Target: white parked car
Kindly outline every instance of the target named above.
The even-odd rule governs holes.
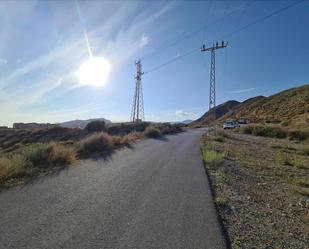
[[[237,121],[226,121],[223,125],[223,129],[233,129],[239,127],[239,125]]]

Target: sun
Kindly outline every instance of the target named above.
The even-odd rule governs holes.
[[[100,86],[105,84],[108,78],[111,68],[111,66],[108,60],[102,57],[92,57],[86,61],[82,64],[81,65],[76,73],[77,76],[81,84],[86,85]]]

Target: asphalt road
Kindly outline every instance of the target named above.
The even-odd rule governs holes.
[[[225,248],[206,176],[203,167],[198,142],[202,130],[192,130],[178,135],[172,135],[160,140],[150,139],[137,143],[133,148],[120,150],[105,160],[88,160],[53,175],[43,177],[22,187],[11,188],[0,193],[0,248],[6,249],[13,248],[48,248],[52,249],[63,248],[81,249],[92,248],[132,248],[141,249],[154,248],[158,249],[177,248],[193,249],[202,248],[216,249]]]

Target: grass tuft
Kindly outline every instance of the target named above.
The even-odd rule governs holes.
[[[203,152],[203,159],[206,165],[208,165],[210,167],[215,168],[221,166],[223,162],[223,158],[224,158],[223,154],[215,151],[216,150],[210,150],[204,149]]]
[[[220,168],[218,171],[218,179],[221,184],[225,184],[230,182],[231,178],[231,176],[228,171],[224,168]]]
[[[216,205],[220,208],[224,208],[222,207],[226,206],[227,201],[226,200],[224,197],[218,196],[215,198],[215,201]]]
[[[280,152],[277,156],[277,163],[280,165],[285,165],[292,166],[293,164],[292,160],[290,158],[287,153]]]

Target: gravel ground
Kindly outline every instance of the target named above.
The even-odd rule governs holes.
[[[218,175],[218,168],[206,167],[210,178],[220,216],[231,243],[231,248],[290,248],[301,249],[309,248],[309,212],[308,183],[309,158],[298,153],[299,149],[305,145],[293,143],[291,141],[257,137],[235,133],[228,133],[228,138],[224,138],[224,142],[215,142],[210,136],[203,140],[214,145],[217,151],[224,153],[224,161],[220,167],[225,169],[231,180],[224,183],[220,182]],[[289,161],[288,165],[282,165],[280,158],[284,152]],[[308,185],[302,186],[290,183],[297,179],[301,179]]]

